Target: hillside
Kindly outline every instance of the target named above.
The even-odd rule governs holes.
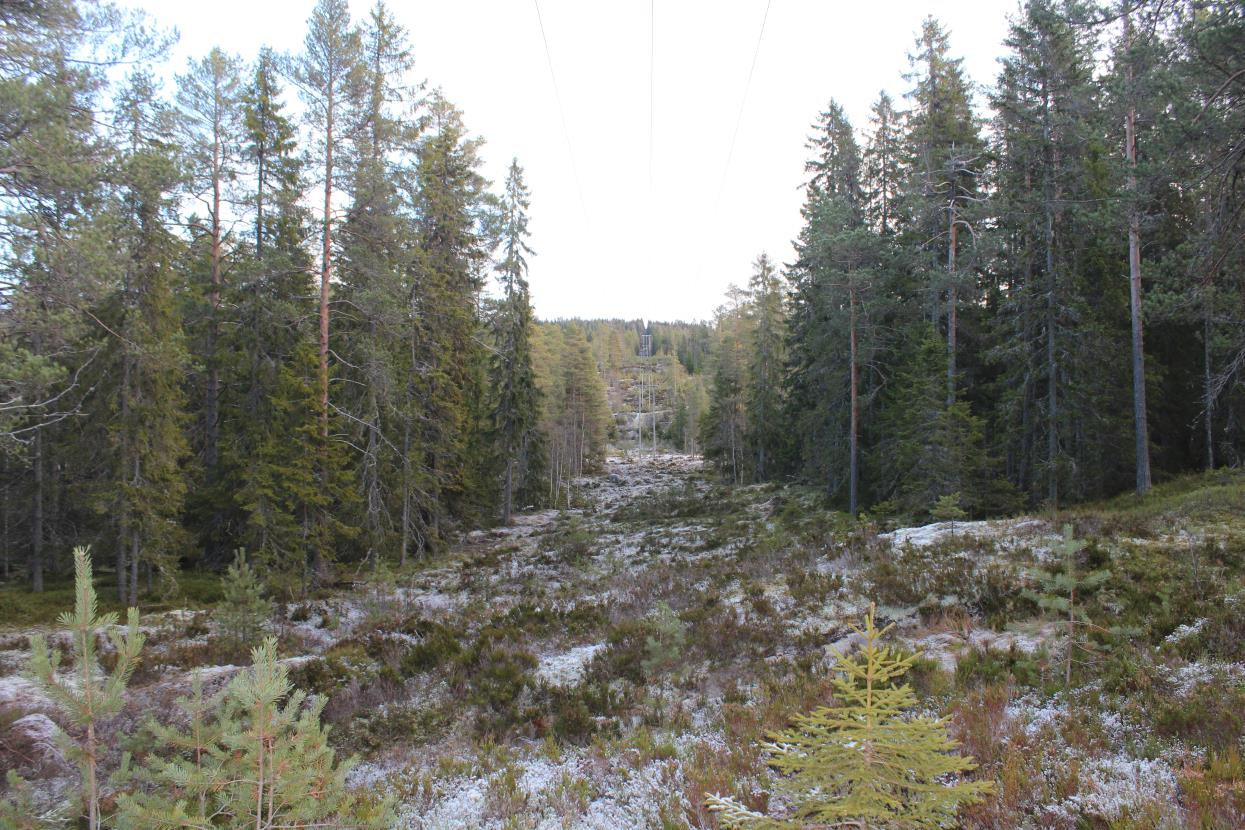
[[[607,475],[576,481],[581,508],[523,514],[512,527],[470,533],[450,554],[409,571],[361,580],[354,590],[284,607],[273,627],[296,683],[329,699],[324,714],[339,750],[364,756],[351,782],[396,793],[404,828],[607,827],[716,827],[703,805],[706,794],[726,791],[763,806],[773,786],[756,743],[797,713],[829,699],[828,655],[853,643],[850,627],[874,601],[894,640],[923,654],[913,679],[924,705],[944,716],[998,794],[961,814],[962,827],[1234,827],[1245,815],[1239,752],[1245,706],[1241,579],[1245,572],[1245,481],[1238,472],[1173,482],[1142,506],[1127,498],[1065,516],[1088,544],[1077,567],[1110,570],[1110,579],[1080,599],[1092,622],[1065,689],[1066,626],[1055,613],[1041,612],[1032,594],[1041,572],[1057,570],[1058,528],[1042,516],[889,530],[823,510],[815,492],[771,485],[731,488],[710,485],[700,460],[686,455],[611,457]],[[193,670],[215,687],[240,669],[224,657],[211,610],[144,616],[151,641],[124,716],[110,728],[123,732],[185,691]],[[50,794],[67,787],[74,775],[48,737],[53,709],[20,674],[29,633],[10,624],[0,651],[1,758]]]

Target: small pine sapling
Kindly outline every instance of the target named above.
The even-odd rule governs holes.
[[[837,704],[795,717],[793,727],[773,735],[763,747],[770,756],[769,765],[781,775],[777,785],[792,797],[793,816],[781,820],[754,811],[730,797],[710,796],[708,805],[728,827],[805,828],[812,826],[868,830],[934,828],[950,825],[960,805],[973,803],[992,788],[992,781],[949,781],[977,767],[972,759],[957,754],[958,743],[947,735],[945,719],[911,715],[919,703],[909,685],[896,683],[912,666],[918,655],[902,656],[879,642],[892,626],[878,630],[872,609],[865,618],[864,629],[852,628],[864,637],[863,647],[853,657],[837,654],[835,684]]]
[[[191,828],[202,830],[275,830],[279,828],[388,828],[392,822],[391,804],[345,786],[351,763],[337,764],[320,719],[323,700],[308,702],[305,694],[292,688],[286,668],[277,660],[275,639],[268,638],[252,652],[252,667],[232,679],[219,703],[204,700],[200,691],[182,704],[192,721],[189,733],[167,733],[169,739],[161,750],[168,758],[149,758],[137,777],[145,785],[139,792],[119,798],[118,830],[169,830]]]
[[[240,549],[236,552],[234,564],[230,565],[222,582],[223,600],[216,612],[218,624],[223,638],[229,648],[244,654],[259,640],[272,615],[272,603],[264,594],[264,586],[247,560],[244,551]]]
[[[0,830],[51,830],[55,828],[64,827],[67,823],[60,805],[49,809],[41,809],[33,789],[29,783],[21,778],[14,770],[9,770],[6,777],[7,781],[8,793],[0,799]]]
[[[679,661],[686,643],[686,625],[670,607],[663,601],[658,604],[657,613],[650,623],[651,633],[646,637],[645,646],[646,655],[641,663],[645,676],[653,676],[657,671],[666,669],[676,665]]]
[[[252,652],[252,668],[233,680],[228,688],[223,716],[226,726],[222,744],[237,765],[237,773],[229,777],[228,797],[245,821],[237,825],[266,830],[277,827],[328,826],[347,828],[387,828],[390,824],[390,805],[348,790],[345,779],[353,763],[337,764],[320,719],[324,698],[318,698],[304,707],[306,693],[294,689],[288,678],[287,668],[276,659],[276,640],[270,637]]]
[[[101,748],[99,726],[120,712],[125,703],[124,694],[146,638],[140,633],[137,608],[129,607],[124,634],[116,628],[117,613],[98,614],[97,598],[92,579],[92,566],[88,547],[76,547],[73,552],[75,569],[75,607],[73,612],[62,614],[59,623],[71,630],[72,672],[59,676],[60,652],[49,648],[43,634],[32,635],[30,674],[83,735],[78,740],[61,731],[57,732],[67,756],[76,761],[83,777],[83,799],[89,830],[99,830],[101,819],[101,802],[99,760]],[[111,673],[100,672],[96,639],[104,630],[116,656],[116,663]]]
[[[1042,609],[1063,618],[1066,622],[1067,638],[1064,672],[1065,689],[1070,688],[1072,672],[1078,651],[1088,655],[1094,652],[1083,632],[1087,629],[1097,628],[1089,618],[1084,606],[1084,598],[1105,583],[1111,576],[1110,571],[1103,569],[1080,573],[1078,566],[1078,555],[1086,546],[1087,542],[1074,538],[1071,525],[1063,525],[1063,539],[1057,547],[1062,567],[1057,572],[1039,571],[1035,575],[1041,587],[1040,592],[1027,591],[1026,595]]]
[[[220,746],[222,727],[214,716],[221,703],[221,695],[204,697],[201,675],[197,672],[193,675],[191,695],[177,700],[180,718],[187,723],[186,731],[151,720],[146,726],[149,746],[159,748],[159,754],[154,752],[145,757],[145,765],[130,776],[137,787],[136,792],[119,796],[118,830],[171,827],[213,827],[212,816],[214,794],[223,786],[226,771]]]

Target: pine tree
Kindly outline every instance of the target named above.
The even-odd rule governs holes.
[[[224,274],[227,264],[225,217],[229,185],[238,173],[238,144],[241,130],[240,87],[240,60],[216,48],[200,61],[191,61],[186,74],[179,77],[178,99],[182,115],[180,126],[190,165],[191,194],[207,204],[207,232],[208,276],[206,318],[207,322],[202,351],[206,374],[203,402],[202,457],[208,476],[214,478],[219,475],[221,369],[219,352]],[[212,524],[222,521],[217,515]]]
[[[275,639],[269,638],[252,651],[252,666],[231,681],[218,705],[203,700],[201,690],[181,704],[192,725],[188,733],[178,733],[156,725],[154,734],[165,736],[138,777],[148,785],[135,794],[120,797],[118,807],[119,830],[172,830],[176,828],[256,830],[303,827],[388,828],[394,820],[388,802],[348,789],[345,780],[352,763],[337,763],[319,719],[324,700],[308,702],[304,693],[291,687],[286,668],[277,660]]]
[[[502,491],[502,522],[510,524],[515,493],[529,477],[529,469],[540,464],[538,455],[542,448],[537,438],[536,424],[540,408],[539,392],[532,364],[531,333],[533,323],[527,279],[527,256],[533,253],[527,243],[530,197],[523,180],[523,170],[514,159],[509,170],[501,203],[501,233],[502,257],[496,268],[503,293],[502,299],[495,313],[492,326],[495,346],[491,368],[491,384],[495,398],[493,418],[493,429],[504,467]]]
[[[708,804],[728,825],[779,828],[805,828],[812,822],[825,827],[852,827],[862,830],[910,830],[948,826],[960,805],[973,803],[992,789],[992,781],[947,781],[949,776],[960,776],[977,768],[973,761],[956,753],[957,743],[947,735],[945,720],[911,713],[919,705],[910,685],[897,683],[910,670],[918,655],[903,655],[879,642],[893,626],[877,629],[873,610],[866,615],[863,629],[852,628],[864,638],[860,651],[853,656],[836,655],[836,705],[795,717],[793,726],[776,734],[764,746],[771,766],[781,775],[777,785],[794,800],[793,817],[778,820],[750,810],[730,798],[711,796]]]
[[[158,826],[212,828],[216,795],[228,784],[227,769],[220,746],[225,730],[216,715],[223,703],[223,693],[205,697],[201,673],[194,672],[190,695],[176,700],[177,720],[185,722],[185,727],[166,725],[152,717],[144,727],[149,746],[157,749],[145,755],[143,767],[139,769],[125,768],[117,778],[124,783],[128,777],[139,792],[120,795],[117,823],[120,828]],[[145,788],[155,789],[158,795],[148,795]]]
[[[124,631],[119,629],[115,612],[99,616],[89,549],[81,547],[74,549],[75,583],[75,606],[73,612],[62,614],[58,622],[71,631],[71,676],[59,675],[61,651],[49,648],[44,634],[32,635],[30,674],[84,736],[76,741],[62,731],[58,733],[67,753],[79,766],[83,781],[83,806],[89,829],[98,830],[101,825],[101,786],[100,757],[104,742],[99,730],[102,724],[120,712],[125,703],[124,694],[131,675],[136,666],[145,638],[139,631],[137,609],[130,607]],[[116,653],[116,662],[111,672],[100,672],[97,643],[104,634]]]
[[[1089,651],[1084,634],[1092,624],[1084,608],[1085,596],[1110,579],[1110,570],[1098,569],[1082,573],[1078,561],[1078,555],[1088,545],[1085,541],[1074,538],[1072,525],[1064,525],[1062,540],[1057,547],[1060,562],[1058,570],[1037,572],[1036,576],[1041,590],[1026,592],[1042,609],[1065,618],[1067,639],[1064,676],[1065,690],[1070,688],[1073,668],[1079,652]]]
[[[320,282],[319,291],[319,374],[321,438],[327,444],[329,440],[329,355],[331,278],[335,253],[333,245],[334,209],[333,196],[340,165],[336,156],[341,140],[342,110],[359,79],[360,34],[351,21],[347,0],[318,0],[308,21],[303,54],[295,65],[294,78],[307,105],[307,119],[321,144],[322,154],[323,206],[321,220]]]

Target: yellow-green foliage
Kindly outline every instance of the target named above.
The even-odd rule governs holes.
[[[751,810],[733,799],[713,795],[707,801],[728,826],[775,828],[803,828],[810,825],[878,830],[910,830],[948,826],[960,805],[974,802],[993,785],[983,781],[952,782],[947,779],[974,770],[975,762],[956,753],[958,744],[948,736],[944,719],[910,715],[918,702],[910,687],[896,682],[911,669],[917,655],[902,655],[879,642],[891,627],[878,630],[871,610],[862,629],[855,629],[864,637],[864,645],[854,656],[838,655],[836,665],[839,675],[834,682],[838,704],[795,717],[792,727],[773,735],[763,747],[769,753],[769,765],[779,773],[778,786],[789,795],[794,805],[791,818],[774,818]]]
[[[276,658],[276,641],[270,638],[252,652],[252,667],[232,680],[220,705],[204,701],[199,690],[182,704],[192,727],[182,736],[157,727],[164,745],[163,754],[152,757],[138,777],[146,784],[135,793],[121,796],[116,825],[121,830],[172,830],[176,828],[256,828],[260,830],[289,827],[388,828],[392,819],[389,804],[349,790],[344,782],[351,764],[337,764],[320,721],[322,698],[308,704],[304,693],[292,688],[285,667]]]

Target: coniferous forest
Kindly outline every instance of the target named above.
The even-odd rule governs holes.
[[[982,517],[1148,489],[1156,479],[1241,463],[1245,321],[1240,317],[1245,117],[1232,72],[1245,31],[1239,10],[1215,4],[1143,4],[1115,9],[1089,3],[1029,2],[1014,16],[997,79],[968,79],[937,20],[924,21],[906,67],[911,91],[899,102],[882,92],[867,124],[853,125],[832,98],[811,128],[805,205],[796,261],[784,267],[761,255],[743,287],[718,312],[712,402],[702,437],[706,453],[735,482],[793,478],[820,483],[843,508],[920,517],[941,508]]]
[[[852,122],[833,77],[811,122],[793,255],[758,252],[709,320],[675,320],[654,297],[653,319],[537,318],[541,242],[522,159],[487,179],[488,139],[423,71],[398,4],[314,0],[300,49],[238,55],[221,46],[168,71],[177,36],[152,14],[102,0],[0,0],[0,830],[284,828],[854,828],[858,830],[1234,830],[1245,825],[1245,7],[1216,0],[1022,0],[1010,13],[994,77],[970,77],[955,34],[934,15],[886,24],[913,28],[910,51],[893,56],[906,90],[878,93],[867,120]],[[642,245],[623,231],[611,241],[638,270]],[[533,6],[560,109],[554,62],[539,1]],[[658,3],[645,8],[654,51]]]

